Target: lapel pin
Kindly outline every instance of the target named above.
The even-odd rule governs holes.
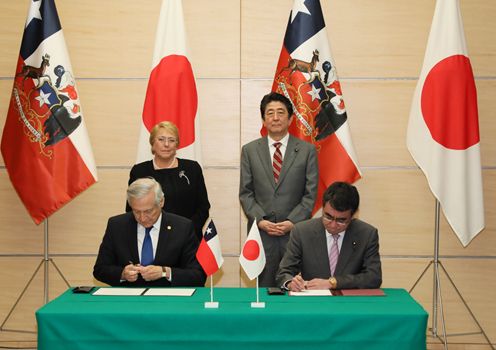
[[[167,226],[167,230],[171,230],[171,226]]]

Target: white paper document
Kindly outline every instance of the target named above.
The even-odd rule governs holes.
[[[115,287],[111,288],[100,288],[92,294],[94,295],[99,296],[138,296],[142,294],[146,289],[147,288],[126,288]]]
[[[329,289],[325,289],[323,290],[304,290],[300,292],[294,292],[290,291],[289,294],[291,296],[332,296],[332,294],[330,290]]]
[[[196,289],[192,288],[150,288],[143,294],[146,296],[192,296]]]

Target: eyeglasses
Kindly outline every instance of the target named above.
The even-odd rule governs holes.
[[[177,141],[177,139],[173,137],[158,137],[155,139],[159,142],[164,143],[175,144]]]
[[[343,226],[347,224],[350,218],[337,218],[330,215],[326,213],[323,214],[323,219],[329,223],[333,221],[338,225],[341,226]]]

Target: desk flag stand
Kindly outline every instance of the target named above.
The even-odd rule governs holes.
[[[196,255],[197,260],[205,272],[207,276],[210,276],[210,301],[204,303],[204,308],[219,308],[219,302],[214,302],[213,275],[220,269],[224,261],[220,244],[219,236],[217,234],[217,230],[211,217],[205,224],[204,231]]]
[[[439,232],[440,210],[440,203],[436,198],[435,217],[435,229],[434,252],[434,257],[429,263],[417,279],[409,291],[410,295],[432,264],[434,272],[432,311],[432,326],[430,330],[432,336],[442,341],[444,345],[444,349],[448,349],[448,336],[458,336],[478,334],[482,334],[490,347],[495,350],[488,337],[470,308],[452,279],[440,260],[439,259]],[[443,309],[443,305],[441,289],[440,273],[440,269],[442,270],[456,292],[468,312],[480,331],[478,332],[472,332],[451,334],[447,334],[446,329],[445,317]],[[439,308],[442,327],[442,336],[439,335],[438,330],[438,310]]]
[[[260,302],[259,297],[259,279],[257,275],[256,280],[256,302],[251,302],[251,308],[265,308],[265,302]]]
[[[213,284],[213,276],[211,276],[210,281],[210,301],[204,303],[204,308],[219,308],[219,302],[214,301],[214,294],[213,289],[214,291]]]
[[[36,331],[19,330],[13,329],[9,329],[5,328],[5,326],[28,289],[34,279],[43,265],[44,277],[44,289],[43,304],[47,304],[49,301],[49,264],[51,263],[56,270],[59,275],[63,280],[68,287],[70,287],[69,283],[53,260],[49,255],[48,242],[48,219],[44,219],[44,254],[43,258],[40,262],[37,267],[34,271],[29,280],[11,308],[0,326],[0,331],[10,332],[29,333],[36,333]]]

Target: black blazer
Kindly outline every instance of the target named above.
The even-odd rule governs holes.
[[[96,279],[113,286],[203,286],[207,277],[195,257],[199,242],[195,236],[192,221],[183,217],[162,211],[162,217],[157,248],[153,265],[171,267],[173,281],[169,282],[165,277],[155,281],[146,282],[140,275],[136,282],[120,282],[121,275],[124,268],[130,262],[139,263],[139,257],[137,239],[137,222],[131,212],[112,217],[108,221],[106,231],[101,244],[96,262],[94,266],[93,274]]]
[[[178,158],[178,167],[174,168],[155,170],[152,161],[146,161],[135,165],[131,168],[128,184],[130,184],[139,178],[152,177],[161,184],[165,197],[165,203],[163,208],[166,212],[176,214],[193,220],[196,235],[199,241],[202,237],[202,228],[208,218],[210,205],[201,167],[196,161]],[[130,207],[126,202],[126,211],[131,211]]]

